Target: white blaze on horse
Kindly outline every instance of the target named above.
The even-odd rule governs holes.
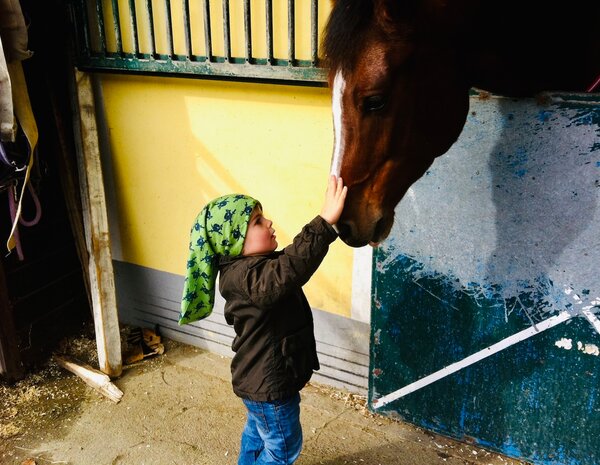
[[[600,74],[600,2],[584,0],[557,3],[535,0],[336,0],[326,28],[323,46],[330,70],[335,136],[332,172],[341,176],[349,189],[344,211],[337,225],[342,239],[353,247],[383,240],[392,228],[395,207],[412,184],[424,174],[436,157],[445,153],[461,134],[469,108],[469,88],[475,87],[501,95],[519,97],[532,96],[542,91],[586,91]]]

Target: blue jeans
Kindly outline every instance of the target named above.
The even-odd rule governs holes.
[[[242,399],[247,409],[247,421],[241,439],[241,445],[238,465],[293,464],[300,454],[302,446],[302,433],[300,421],[300,397],[299,393],[289,398],[270,402],[260,402]]]

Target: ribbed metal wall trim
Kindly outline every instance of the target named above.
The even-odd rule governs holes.
[[[120,321],[128,324],[146,327],[158,325],[162,335],[171,339],[193,345],[227,357],[232,357],[231,343],[235,334],[232,327],[227,324],[223,314],[224,300],[217,294],[214,312],[206,319],[190,325],[179,326],[177,322],[184,277],[173,274],[114,260],[115,280]],[[332,386],[345,388],[352,392],[366,395],[368,388],[369,351],[369,325],[313,308],[317,346],[321,368],[313,377],[313,380]]]

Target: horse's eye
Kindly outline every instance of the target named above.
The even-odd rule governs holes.
[[[385,107],[386,103],[385,97],[382,95],[371,95],[373,96],[366,97],[363,102],[363,110],[366,112],[375,112],[381,110]]]

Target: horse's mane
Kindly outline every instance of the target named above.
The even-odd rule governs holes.
[[[339,69],[346,70],[351,68],[357,57],[363,43],[362,36],[366,34],[374,13],[372,0],[337,0],[334,4],[327,23],[322,44],[322,48],[327,66],[333,70]]]

